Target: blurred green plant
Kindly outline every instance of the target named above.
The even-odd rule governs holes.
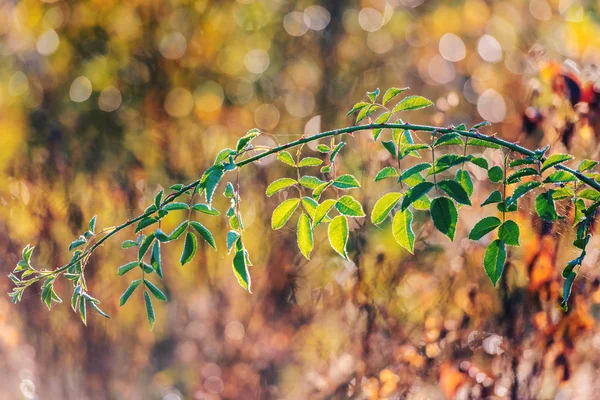
[[[571,201],[574,205],[575,246],[580,250],[580,255],[568,263],[562,272],[565,279],[562,306],[565,311],[575,278],[586,254],[586,247],[591,237],[591,227],[600,202],[600,174],[594,171],[598,161],[583,160],[575,170],[564,164],[574,158],[566,153],[546,156],[549,148],[531,150],[514,143],[481,133],[479,129],[490,124],[486,120],[467,129],[466,125],[439,127],[406,123],[397,116],[400,112],[427,108],[434,103],[421,96],[406,96],[392,107],[388,104],[409,88],[389,88],[382,97],[379,89],[366,94],[367,100],[355,104],[346,116],[356,114],[356,124],[368,118],[368,123],[320,133],[271,148],[253,145],[253,140],[263,133],[254,128],[239,139],[234,149],[227,148],[219,152],[212,166],[197,180],[189,184],[174,184],[167,195],[161,190],[144,213],[119,225],[96,232],[96,216],[90,220],[87,231],[71,243],[68,250],[74,253],[69,263],[53,270],[37,269],[30,263],[34,247],[29,245],[23,249],[22,258],[9,276],[16,286],[9,296],[15,303],[21,300],[26,289],[36,282],[42,281],[41,301],[50,309],[53,302],[63,302],[54,289],[55,280],[62,275],[73,282],[72,307],[86,324],[88,305],[99,314],[108,317],[99,307],[100,301],[88,294],[84,271],[90,256],[103,243],[127,227],[135,225],[136,239],[123,241],[122,248],[138,248],[137,259],[118,268],[117,275],[122,276],[135,269],[141,276],[133,280],[120,298],[120,306],[124,306],[138,287],[142,286],[148,319],[151,329],[156,321],[152,298],[166,302],[167,296],[148,278],[154,274],[162,280],[161,246],[184,237],[184,245],[180,260],[181,266],[189,263],[196,255],[199,237],[216,250],[216,243],[211,232],[196,219],[196,215],[219,216],[220,212],[212,206],[216,190],[226,173],[236,172],[235,185],[228,181],[223,194],[231,202],[226,214],[231,228],[226,237],[227,253],[233,253],[232,267],[239,284],[251,292],[250,259],[243,240],[244,228],[240,211],[240,168],[272,155],[295,170],[293,176],[277,179],[266,188],[266,195],[271,196],[285,189],[297,188],[297,197],[288,197],[274,209],[270,224],[275,231],[285,226],[296,212],[300,210],[296,228],[298,248],[308,260],[314,247],[313,231],[321,225],[328,225],[328,237],[332,249],[348,260],[347,244],[349,237],[348,219],[366,217],[360,201],[344,192],[361,187],[356,178],[349,174],[337,174],[336,166],[345,143],[341,138],[356,131],[370,131],[377,142],[384,131],[391,131],[390,140],[381,140],[381,144],[396,160],[396,167],[387,166],[380,171],[373,180],[396,179],[402,191],[386,193],[375,203],[370,219],[375,226],[382,223],[393,213],[392,230],[395,240],[409,252],[414,253],[413,212],[429,212],[434,227],[454,241],[460,207],[470,206],[474,188],[470,173],[465,168],[465,163],[470,163],[487,171],[487,179],[501,187],[491,193],[481,206],[494,204],[502,217],[488,216],[479,221],[469,233],[470,240],[481,240],[486,234],[497,231],[497,238],[488,245],[483,260],[484,268],[494,287],[502,275],[507,257],[506,246],[520,246],[519,226],[506,215],[518,211],[518,200],[529,191],[540,190],[535,200],[535,210],[541,219],[550,222],[565,218],[557,212],[555,201]],[[469,154],[469,146],[503,150],[503,165],[489,167],[487,159]],[[161,220],[173,210],[188,210],[187,218],[169,234],[161,231]],[[408,156],[420,158],[423,151],[431,153],[431,162],[422,162],[403,170],[401,161]],[[301,157],[305,143],[320,141],[315,148],[323,157]],[[429,132],[431,144],[415,143],[412,132]],[[445,146],[461,147],[463,152],[435,155]],[[457,167],[454,179],[438,179],[438,174]],[[321,174],[309,174],[304,171],[318,167]],[[506,195],[509,185],[517,185],[511,196]],[[205,203],[195,201],[199,195],[204,195]],[[297,148],[295,158],[287,149]],[[261,152],[248,157],[250,151]],[[175,201],[186,196],[188,201]],[[436,196],[428,197],[433,190]],[[379,111],[374,121],[372,115]]]

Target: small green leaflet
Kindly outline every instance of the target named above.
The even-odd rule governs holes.
[[[405,111],[422,109],[433,105],[433,102],[421,96],[408,96],[400,101],[394,108],[393,112]]]
[[[597,161],[589,160],[586,159],[579,164],[578,169],[579,172],[584,172],[590,170],[591,170],[597,166],[598,164],[598,162]]]
[[[313,190],[315,189],[324,183],[324,181],[323,181],[318,178],[314,176],[310,176],[306,175],[307,176],[302,176],[299,181],[300,185],[301,185],[310,189]]]
[[[318,205],[318,203],[313,199],[309,197],[305,196],[306,197],[303,197],[301,201],[302,205],[310,217],[313,218],[314,214],[315,211]]]
[[[497,183],[502,181],[503,177],[503,171],[501,167],[497,166],[494,166],[488,170],[488,178],[493,182]]]
[[[240,237],[240,235],[237,231],[231,230],[227,233],[226,240],[226,242],[228,251],[228,255],[231,251],[231,250],[236,243]]]
[[[512,195],[506,199],[507,206],[509,206],[516,202],[518,199],[530,191],[540,186],[542,183],[535,181],[531,181],[523,184],[516,188]]]
[[[439,197],[432,200],[430,208],[431,216],[435,227],[453,241],[455,233],[458,216],[458,212],[453,202],[449,198],[443,197]]]
[[[398,173],[395,168],[391,167],[387,167],[383,168],[376,176],[374,180],[376,182],[385,179],[385,178],[396,177],[398,176]]]
[[[542,163],[541,169],[541,173],[542,172],[551,167],[569,160],[573,159],[573,156],[564,154],[554,154],[550,156]]]
[[[454,133],[447,133],[449,134],[444,134],[435,141],[433,145],[435,147],[451,145],[464,145],[464,144],[462,140],[458,134]]]
[[[593,189],[586,189],[579,191],[577,194],[578,197],[584,199],[591,200],[595,201],[600,200],[600,193],[597,191]]]
[[[269,185],[266,190],[266,195],[269,197],[281,190],[294,185],[298,183],[296,180],[289,178],[282,178],[276,180]]]
[[[162,209],[166,211],[183,210],[187,210],[189,209],[189,205],[185,203],[179,202],[175,202],[167,204],[166,204]]]
[[[136,233],[153,224],[159,221],[156,218],[152,217],[147,217],[143,219],[136,225],[135,232]]]
[[[506,259],[506,252],[504,243],[498,239],[491,242],[488,246],[485,253],[484,258],[484,268],[486,273],[495,287],[503,272]]]
[[[214,193],[220,181],[224,174],[224,170],[223,166],[219,165],[215,165],[213,169],[208,176],[205,183],[206,193],[206,202],[210,205],[212,201]]]
[[[188,226],[188,222],[189,221],[185,220],[178,226],[177,226],[169,236],[170,240],[175,240],[179,238],[187,228]]]
[[[163,275],[161,261],[160,246],[160,242],[156,241],[153,246],[151,253],[150,264],[154,271],[156,272],[160,279],[163,279]]]
[[[508,176],[506,180],[507,184],[512,184],[518,182],[519,182],[522,177],[529,176],[538,175],[538,171],[536,169],[529,167],[525,167],[515,172],[509,176]]]
[[[272,215],[271,223],[272,229],[279,229],[283,227],[289,219],[299,205],[300,199],[296,198],[288,199],[282,202],[274,211]]]
[[[119,306],[123,306],[125,304],[133,293],[141,283],[141,279],[137,279],[133,281],[132,281],[129,286],[124,292],[120,298]]]
[[[233,260],[233,270],[239,284],[246,290],[251,293],[251,280],[248,268],[246,253],[246,249],[243,249],[236,251]]]
[[[376,111],[382,107],[376,104],[372,104],[367,107],[362,108],[359,112],[356,118],[356,123],[357,123],[361,121],[372,114]]]
[[[156,299],[163,301],[167,301],[167,298],[165,294],[156,286],[153,283],[146,279],[144,279],[144,284],[153,295]]]
[[[328,181],[316,187],[313,192],[312,197],[317,200],[319,199],[323,191],[333,184],[333,181]]]
[[[310,254],[314,246],[312,229],[311,228],[311,223],[310,219],[307,215],[303,213],[300,217],[298,221],[297,232],[297,240],[299,248],[305,258],[310,259]]]
[[[494,190],[482,204],[481,202],[481,206],[484,206],[489,204],[498,203],[502,201],[502,196],[499,190]]]
[[[568,172],[566,171],[560,170],[554,172],[544,179],[544,183],[560,183],[576,181],[577,179],[575,176]]]
[[[215,242],[211,232],[205,227],[200,223],[196,221],[191,221],[190,224],[202,237],[214,250],[217,250]]]
[[[315,157],[306,157],[301,160],[300,161],[297,166],[300,168],[301,167],[321,166],[320,165],[324,162],[320,159]]]
[[[283,162],[288,165],[295,167],[296,165],[293,158],[289,152],[285,151],[282,151],[278,154],[277,159]]]
[[[334,162],[337,155],[344,146],[346,144],[343,141],[339,143],[333,148],[329,158],[332,163]]]
[[[577,273],[573,271],[569,272],[565,280],[563,292],[563,300],[561,303],[561,307],[565,312],[568,311],[568,300],[571,294],[573,284],[575,279],[577,275]]]
[[[395,239],[398,243],[412,254],[414,254],[414,245],[415,237],[414,233],[412,229],[412,222],[413,216],[411,211],[407,209],[403,211],[399,211],[395,214],[392,225],[393,235]]]
[[[382,104],[385,105],[386,103],[394,98],[401,93],[409,89],[408,87],[402,88],[390,87],[392,88],[387,89],[384,95],[382,100]]]
[[[466,161],[470,161],[468,157],[461,156],[454,154],[445,154],[440,157],[436,159],[434,167],[433,167],[428,171],[428,175],[433,175],[435,171],[435,173],[439,173],[451,168],[452,167],[461,164]]]
[[[209,206],[207,204],[197,203],[192,208],[193,210],[198,211],[205,214],[210,215],[216,216],[220,215],[220,212],[216,209]]]
[[[384,112],[373,122],[376,124],[383,124],[388,122],[392,115],[392,113],[390,112]],[[384,128],[374,128],[372,132],[374,141],[378,141],[377,140],[381,133],[383,129]]]
[[[153,306],[149,295],[147,291],[144,291],[145,306],[146,308],[147,318],[150,325],[150,329],[152,330],[156,319]]]
[[[150,247],[152,243],[155,238],[155,233],[151,233],[143,240],[139,248],[138,253],[138,260],[141,260],[145,255]]]
[[[341,189],[347,189],[356,188],[360,187],[360,185],[358,181],[357,181],[355,177],[349,174],[345,174],[336,178],[334,182],[333,181],[333,186],[334,186]]]
[[[488,170],[489,166],[487,161],[486,159],[482,157],[478,157],[471,155],[468,156],[470,162],[475,165],[483,169]]]
[[[514,221],[510,220],[506,220],[500,227],[498,233],[498,238],[503,242],[508,245],[513,246],[519,246],[519,240],[520,232],[519,227]]]
[[[127,240],[123,242],[121,246],[124,250],[125,249],[133,247],[137,247],[138,245],[139,244],[135,241],[131,240]]]
[[[418,184],[408,191],[406,193],[404,197],[402,202],[401,209],[404,210],[408,208],[411,204],[424,195],[430,191],[434,186],[434,184],[430,182],[423,182]]]
[[[376,203],[372,210],[371,219],[372,223],[377,225],[382,223],[387,217],[390,212],[396,205],[399,201],[402,195],[401,193],[393,192],[386,194],[379,199]]]
[[[194,257],[197,250],[197,239],[195,235],[191,232],[187,232],[185,237],[184,246],[180,260],[182,266],[190,262]]]
[[[470,175],[468,171],[461,169],[460,169],[456,171],[456,173],[455,180],[460,184],[470,198],[474,190],[474,186]]]
[[[261,133],[258,129],[254,128],[254,129],[249,130],[243,137],[238,140],[236,147],[236,149],[238,153],[245,149],[246,146],[255,138]]]
[[[329,224],[328,231],[328,236],[330,243],[331,247],[339,254],[346,259],[348,259],[346,252],[346,244],[348,240],[349,231],[348,230],[348,223],[346,217],[341,215],[332,219],[331,223]]]
[[[471,202],[467,193],[463,187],[459,183],[454,180],[443,180],[438,182],[438,187],[448,194],[449,196],[460,204],[471,205]]]
[[[352,197],[353,196],[345,195],[340,197],[336,203],[335,206],[341,214],[351,217],[364,217],[365,215],[363,210],[361,204]]]
[[[138,266],[139,266],[140,262],[138,261],[133,261],[135,262],[130,262],[124,265],[119,267],[117,273],[119,276],[123,276],[125,274]]]
[[[554,221],[560,219],[556,211],[554,203],[552,196],[553,190],[549,190],[548,192],[542,193],[536,197],[535,206],[536,211],[541,218],[548,221]]]
[[[346,115],[346,116],[350,116],[353,113],[360,110],[365,107],[370,105],[370,103],[364,102],[360,102],[356,104],[355,104],[352,108]]]
[[[431,168],[431,164],[429,163],[419,163],[403,171],[399,179],[401,181],[403,181],[410,177],[423,171]]]
[[[317,206],[313,215],[313,228],[315,227],[322,221],[326,218],[327,214],[336,203],[336,200],[332,199],[327,199]]]
[[[467,141],[467,145],[472,146],[484,147],[488,148],[497,149],[501,149],[501,146],[498,145],[494,143],[491,143],[487,141],[481,139],[477,139],[473,138],[474,139],[470,139]]]
[[[328,153],[332,150],[327,145],[323,144],[318,144],[316,147],[317,151],[321,152],[322,153]]]
[[[471,231],[469,235],[469,239],[474,240],[480,240],[484,236],[490,232],[491,232],[501,225],[502,223],[499,218],[492,216],[488,216],[477,222]]]

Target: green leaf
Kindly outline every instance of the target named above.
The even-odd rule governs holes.
[[[360,103],[356,103],[352,108],[346,115],[346,116],[350,116],[352,114],[357,111],[359,111],[365,107],[370,106],[370,103],[364,102],[358,102]]]
[[[481,202],[481,206],[484,206],[489,204],[498,203],[502,201],[502,196],[499,190],[494,190],[482,204]]]
[[[445,154],[440,157],[436,159],[434,166],[429,170],[428,175],[432,175],[435,170],[435,173],[439,173],[451,168],[457,165],[461,164],[466,161],[470,161],[468,157],[461,156],[454,154]]]
[[[184,233],[188,226],[188,222],[189,221],[185,220],[180,225],[175,228],[169,236],[170,240],[176,240]]]
[[[492,216],[488,216],[477,222],[471,231],[469,235],[469,239],[474,240],[480,240],[484,236],[495,229],[503,223],[496,217]]]
[[[454,180],[443,180],[438,182],[438,187],[448,194],[449,196],[460,204],[471,205],[470,201],[469,196],[463,187],[459,183]]]
[[[306,197],[303,197],[301,201],[302,205],[310,217],[313,218],[316,209],[318,205],[318,203],[313,199],[309,197],[305,196]]]
[[[536,169],[529,167],[525,167],[515,172],[509,176],[507,177],[506,182],[508,184],[512,184],[518,182],[519,182],[522,177],[529,176],[538,175],[538,171]]]
[[[575,192],[570,187],[564,186],[565,187],[560,187],[553,191],[552,198],[555,200],[560,200],[569,198],[573,198],[575,196]]]
[[[135,231],[136,233],[153,224],[159,221],[157,219],[153,217],[147,217],[143,219],[139,221],[139,222],[136,226]]]
[[[501,149],[501,146],[497,145],[497,144],[486,141],[487,140],[478,139],[472,138],[474,139],[470,139],[467,141],[467,145],[472,146],[484,147],[494,149]]]
[[[146,308],[147,317],[150,327],[151,331],[152,330],[156,319],[153,306],[151,300],[151,299],[147,291],[144,291],[145,308]]]
[[[123,276],[126,273],[137,267],[140,264],[139,261],[133,261],[135,262],[130,262],[124,265],[119,267],[117,273],[119,276]]]
[[[168,204],[163,207],[163,210],[167,211],[180,210],[187,210],[189,209],[189,205],[185,203],[181,202],[174,202]]]
[[[449,134],[444,134],[435,141],[433,145],[435,147],[451,145],[464,145],[464,144],[459,134],[453,133],[447,133]]]
[[[150,263],[154,271],[156,272],[160,279],[163,279],[163,275],[161,262],[160,245],[159,241],[156,241],[153,246],[151,254]]]
[[[481,122],[476,124],[470,129],[472,130],[476,130],[482,127],[489,126],[492,124],[488,121],[483,121]]]
[[[498,166],[494,166],[488,170],[488,178],[493,182],[497,183],[502,181],[504,176],[504,174],[502,168]]]
[[[286,164],[294,167],[296,166],[295,162],[292,156],[289,152],[285,151],[281,151],[278,155],[277,158],[280,162],[281,161]]]
[[[489,166],[487,161],[485,158],[481,157],[477,157],[470,155],[468,157],[470,162],[475,165],[483,169],[488,170]]]
[[[238,153],[244,149],[250,142],[260,134],[260,132],[258,129],[254,128],[254,129],[249,130],[243,137],[238,140],[236,147],[236,149]]]
[[[323,144],[318,144],[316,147],[317,151],[321,152],[322,153],[328,153],[332,150],[327,145]]]
[[[578,197],[584,199],[596,201],[600,200],[600,192],[597,191],[593,189],[588,189],[580,190],[577,194]]]
[[[435,227],[453,241],[455,233],[458,216],[458,212],[453,202],[449,198],[441,197],[437,197],[431,202],[430,211],[433,222]]]
[[[415,210],[428,211],[429,211],[431,203],[430,199],[427,195],[423,195],[425,196],[422,196],[413,203],[412,206]]]
[[[395,239],[398,243],[412,254],[414,254],[414,245],[415,237],[414,233],[412,229],[412,222],[413,216],[411,211],[407,209],[403,211],[399,211],[395,214],[392,225],[393,235]]]
[[[506,220],[500,227],[498,233],[498,238],[503,242],[508,245],[513,246],[519,246],[519,241],[520,233],[519,226],[515,222],[511,220]]]
[[[416,110],[428,107],[434,104],[433,102],[421,96],[408,96],[400,101],[394,108],[393,112],[405,111],[410,110]]]
[[[167,298],[165,294],[156,286],[153,283],[146,279],[144,279],[144,284],[153,295],[156,299],[163,301],[167,301]]]
[[[575,181],[578,179],[575,176],[570,173],[566,171],[559,170],[554,172],[544,179],[544,183],[561,183]]]
[[[380,171],[379,171],[374,180],[375,182],[388,178],[393,177],[397,177],[398,173],[395,168],[387,166]]]
[[[473,194],[474,188],[474,186],[470,175],[468,171],[462,169],[458,169],[456,173],[455,179],[462,187],[465,191],[469,197]]]
[[[360,187],[360,185],[358,181],[357,181],[355,177],[349,174],[345,174],[336,178],[334,182],[333,181],[333,186],[334,186],[341,189],[349,189],[356,188]]]
[[[198,203],[192,207],[193,210],[198,211],[205,214],[210,215],[216,216],[220,215],[220,212],[216,209],[206,204]]]
[[[93,233],[95,230],[97,218],[97,216],[95,216],[91,218],[88,224],[88,227],[89,231]]]
[[[599,163],[596,161],[586,159],[581,162],[578,167],[578,171],[581,172],[591,170],[596,167]]]
[[[139,244],[135,241],[131,240],[127,240],[123,242],[121,246],[124,250],[125,249],[133,247],[137,247],[138,245]]]
[[[570,297],[572,291],[572,287],[574,283],[574,281],[577,275],[577,273],[573,271],[571,271],[567,276],[564,284],[563,295],[563,300],[561,303],[561,307],[565,312],[568,311],[568,300]]]
[[[541,169],[541,173],[542,172],[551,167],[569,160],[573,159],[573,156],[565,154],[554,154],[550,156],[542,163]]]
[[[378,116],[378,118],[373,122],[376,124],[383,124],[388,122],[392,115],[392,113],[388,111],[389,112],[385,112]],[[378,141],[377,140],[381,133],[383,129],[384,128],[374,128],[372,132],[374,141]]]
[[[403,181],[412,176],[420,173],[423,171],[431,168],[431,164],[429,163],[419,163],[403,171],[400,176],[399,181]]]
[[[325,182],[317,187],[318,188],[315,188],[312,194],[312,197],[318,200],[323,191],[333,184],[333,181],[327,181],[329,182]]]
[[[382,223],[387,217],[391,211],[396,205],[399,201],[403,194],[395,192],[391,192],[386,194],[379,199],[376,203],[372,210],[371,219],[372,223],[377,225]]]
[[[506,199],[507,207],[517,202],[518,199],[530,191],[540,186],[541,182],[531,181],[523,184],[516,188],[512,195]]]
[[[224,169],[222,166],[216,165],[212,171],[209,174],[205,182],[206,198],[208,204],[211,204],[213,197],[215,191],[220,181],[224,174]]]
[[[272,215],[271,223],[272,229],[279,229],[283,227],[297,208],[300,201],[297,197],[292,199],[288,199],[282,202],[274,211]]]
[[[89,302],[90,305],[97,313],[106,318],[110,318],[108,314],[107,314],[99,308],[99,306],[95,303],[97,302]]]
[[[270,197],[271,196],[279,191],[291,186],[292,186],[298,183],[296,180],[289,178],[282,178],[276,180],[269,185],[266,190],[266,195]]]
[[[192,260],[196,253],[197,249],[197,239],[195,235],[191,232],[187,232],[185,237],[184,246],[180,260],[182,266],[188,263]]]
[[[534,165],[538,163],[538,160],[535,159],[530,157],[524,157],[526,158],[512,160],[508,165],[512,168],[524,165]]]
[[[300,180],[299,179],[299,184],[303,186],[313,190],[324,183],[324,181],[323,181],[318,178],[314,176],[302,176]]]
[[[141,283],[141,279],[137,279],[133,281],[132,281],[129,286],[124,292],[121,296],[120,299],[119,305],[121,306],[125,305],[128,300],[133,293]]]
[[[395,158],[397,158],[397,156],[396,145],[391,141],[382,141],[381,143],[386,150]]]
[[[376,111],[382,107],[380,106],[375,104],[371,104],[370,106],[362,108],[359,112],[356,118],[356,123],[360,122],[361,121],[372,114]]]
[[[364,217],[365,215],[363,210],[361,204],[352,197],[353,196],[345,195],[340,197],[336,203],[335,206],[341,214],[351,217]]]
[[[382,104],[385,105],[386,103],[394,98],[401,93],[409,89],[408,87],[402,88],[390,87],[392,88],[387,89],[384,95],[382,100]]]
[[[306,259],[310,259],[310,254],[314,246],[312,229],[311,228],[311,223],[310,219],[306,214],[302,213],[298,221],[297,230],[297,242],[300,250]]]
[[[164,190],[161,189],[158,193],[156,197],[155,196],[154,204],[156,209],[160,209],[160,205],[162,198]]]
[[[236,151],[232,149],[228,148],[221,150],[216,157],[215,160],[214,164],[218,164],[222,162],[232,156],[236,154]]]
[[[556,211],[554,202],[552,198],[552,194],[553,190],[549,190],[548,192],[542,193],[536,197],[535,206],[536,211],[541,218],[548,221],[555,221],[559,219],[559,217]]]
[[[345,216],[340,215],[332,219],[331,223],[329,224],[328,231],[328,236],[330,243],[331,247],[339,254],[346,259],[348,259],[346,252],[346,246],[348,239],[349,232],[348,229],[348,224],[347,220]]]
[[[242,248],[235,253],[233,260],[233,270],[238,282],[243,288],[249,292],[251,292],[251,278],[249,273],[247,260],[246,251]]]
[[[337,201],[333,199],[327,199],[317,206],[314,212],[313,217],[313,228],[315,227],[326,218],[328,213],[331,209],[335,205]]]
[[[145,238],[142,242],[139,248],[138,253],[138,260],[140,260],[144,257],[151,245],[155,238],[155,233],[152,233],[145,237]]]
[[[344,146],[345,144],[345,142],[340,142],[334,147],[330,155],[330,162],[334,162],[335,159],[337,155]]]
[[[212,233],[204,226],[200,223],[196,221],[191,221],[190,224],[200,235],[214,250],[217,250],[215,241],[214,240]]]
[[[72,251],[88,242],[87,241],[82,235],[81,237],[73,241],[69,246],[69,251]]]
[[[367,92],[367,97],[372,101],[370,102],[375,102],[380,93],[380,89],[378,87],[375,91],[371,92]]]
[[[518,209],[517,203],[515,203],[508,205],[505,204],[505,201],[502,201],[498,203],[497,206],[498,211],[503,212],[509,213],[510,212],[516,212]]]
[[[484,258],[484,268],[486,273],[495,287],[503,272],[506,259],[506,252],[504,243],[498,239],[491,242],[488,246],[485,253]]]
[[[236,243],[240,237],[240,235],[237,231],[231,230],[227,233],[226,240],[226,242],[228,251],[228,255],[231,251],[231,250]]]
[[[320,159],[315,157],[305,157],[298,163],[298,167],[304,167],[319,166],[324,162]]]
[[[429,192],[434,186],[434,184],[430,182],[423,182],[418,184],[411,189],[407,191],[403,199],[401,207],[402,210],[406,210],[411,204],[421,197]]]
[[[86,302],[87,304],[85,297],[81,296],[79,300],[79,312],[81,319],[85,326],[86,325],[87,325],[86,319],[87,319],[86,313],[87,315],[86,308]]]

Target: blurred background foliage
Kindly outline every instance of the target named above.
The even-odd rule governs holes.
[[[67,246],[96,213],[99,228],[115,225],[143,211],[160,188],[197,179],[218,153],[253,126],[277,136],[260,136],[265,146],[353,123],[344,113],[374,87],[404,86],[435,101],[436,109],[408,114],[409,122],[445,125],[491,120],[494,133],[532,148],[549,144],[582,158],[598,159],[598,72],[595,66],[600,60],[600,0],[429,1],[415,0],[310,1],[264,0],[213,1],[207,0],[116,1],[6,0],[0,3],[0,260],[5,275],[14,268],[24,244],[36,243],[35,264],[52,269],[69,261]],[[116,276],[116,268],[136,257],[114,241],[93,256],[87,270],[91,294],[101,299],[110,321],[93,314],[85,327],[65,303],[48,312],[33,291],[16,307],[0,296],[0,397],[8,399],[89,399],[346,398],[593,398],[600,352],[600,281],[597,270],[598,240],[585,261],[567,315],[557,307],[563,282],[559,272],[574,253],[569,222],[546,227],[529,211],[530,195],[518,217],[524,246],[513,252],[499,289],[492,288],[481,267],[484,245],[465,240],[465,233],[489,211],[476,207],[463,213],[454,245],[434,231],[428,219],[419,216],[417,254],[412,256],[395,244],[388,225],[379,230],[366,221],[353,224],[349,263],[320,245],[309,263],[300,258],[292,230],[270,231],[270,214],[278,201],[263,196],[267,183],[290,172],[270,158],[242,170],[242,209],[247,230],[246,244],[254,260],[252,296],[237,285],[225,249],[226,218],[205,220],[219,241],[217,253],[204,244],[192,264],[178,267],[182,243],[164,246],[165,290],[171,301],[157,306],[158,321],[153,332],[147,328],[141,295],[119,310],[118,298],[129,282]],[[356,135],[343,150],[342,169],[359,177],[363,188],[355,193],[368,211],[391,184],[371,182],[376,172],[390,162],[388,154],[365,133]],[[476,179],[475,200],[483,201],[491,189]],[[162,221],[167,232],[179,224],[177,212]],[[500,165],[501,155],[486,150],[487,160]],[[71,288],[63,282],[56,290],[66,299]],[[10,280],[2,279],[0,289],[9,292]],[[216,207],[225,210],[225,199],[217,198]],[[324,233],[318,233],[316,243],[325,242]]]

